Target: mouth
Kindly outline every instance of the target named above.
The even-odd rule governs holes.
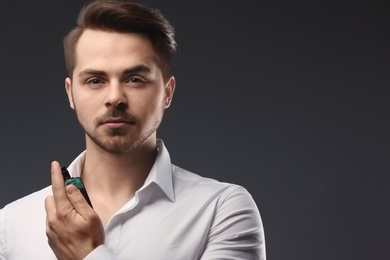
[[[110,118],[105,120],[101,123],[103,124],[110,123],[124,123],[131,124],[135,123],[133,121],[129,119],[119,118]]]
[[[110,118],[101,122],[101,126],[102,125],[112,128],[119,128],[124,127],[126,126],[135,124],[135,122],[134,121],[130,119],[120,118]]]

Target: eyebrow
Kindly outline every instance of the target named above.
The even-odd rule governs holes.
[[[140,65],[124,70],[123,75],[127,75],[128,74],[144,72],[145,73],[149,73],[153,70],[147,66],[143,65]],[[87,75],[105,76],[107,73],[103,71],[94,69],[86,69],[82,71],[77,75],[80,77]]]

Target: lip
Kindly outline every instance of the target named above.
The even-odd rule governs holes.
[[[112,119],[108,119],[104,121],[103,120],[103,124],[110,123],[125,123],[130,124],[134,123],[130,120],[121,118],[110,118]]]
[[[110,127],[117,128],[122,127],[133,124],[135,123],[132,120],[120,118],[112,118],[103,121],[102,124],[103,125]]]

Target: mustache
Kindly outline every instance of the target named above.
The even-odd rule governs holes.
[[[121,121],[132,124],[136,123],[136,119],[125,111],[113,108],[113,109],[108,110],[104,115],[100,116],[97,118],[95,120],[97,124],[103,124],[110,121],[114,120],[117,121]]]

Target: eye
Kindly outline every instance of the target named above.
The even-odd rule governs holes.
[[[145,79],[139,76],[131,76],[126,79],[124,83],[133,87],[140,87],[144,85],[145,83]]]
[[[128,78],[129,79],[125,82],[132,83],[141,83],[145,81],[143,79],[139,77],[133,77],[135,76]]]
[[[104,83],[99,79],[97,78],[93,78],[88,80],[87,79],[87,84],[95,85]]]

